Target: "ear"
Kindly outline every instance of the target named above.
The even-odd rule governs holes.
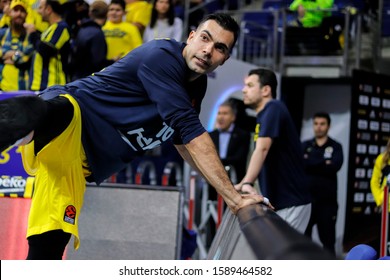
[[[192,30],[188,36],[186,43],[187,41],[187,45],[193,38],[196,32],[197,31]]]
[[[272,97],[272,93],[271,88],[269,85],[264,85],[266,86],[263,86],[261,91],[262,91],[263,98],[264,97]]]

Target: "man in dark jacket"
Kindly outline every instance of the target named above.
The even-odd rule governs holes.
[[[341,144],[337,142],[328,136],[328,131],[330,127],[331,120],[329,114],[325,112],[317,112],[313,118],[313,122],[314,138],[303,142],[305,169],[308,176],[308,181],[312,198],[312,213],[305,234],[311,238],[313,225],[317,224],[319,237],[324,247],[335,255],[335,244],[337,212],[338,208],[337,197],[337,173],[340,169],[343,163],[343,153]]]
[[[104,1],[96,1],[89,7],[89,19],[83,19],[76,37],[74,41],[74,46],[72,52],[72,80],[76,80],[87,76],[102,69],[110,64],[106,59],[107,51],[107,47],[104,34],[101,28],[104,24],[107,16],[108,6]]]
[[[237,177],[237,182],[241,181],[245,174],[250,142],[250,133],[235,125],[236,115],[236,109],[233,103],[228,100],[223,103],[219,106],[216,123],[216,129],[209,133],[216,147],[223,164],[226,166],[230,165],[234,167]]]

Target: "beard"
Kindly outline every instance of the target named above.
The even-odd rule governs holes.
[[[24,32],[24,26],[23,26],[25,22],[25,20],[21,18],[16,18],[11,21],[12,28],[16,31],[20,32]]]

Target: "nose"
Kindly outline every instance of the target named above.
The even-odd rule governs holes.
[[[204,47],[203,51],[206,55],[210,55],[212,53],[213,45],[212,43],[208,43],[210,44],[206,44]]]

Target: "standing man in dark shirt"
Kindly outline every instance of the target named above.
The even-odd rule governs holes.
[[[312,210],[309,224],[305,232],[306,236],[312,237],[312,229],[315,224],[317,225],[319,237],[324,247],[335,255],[335,247],[336,225],[338,207],[337,198],[337,173],[340,169],[343,163],[343,153],[341,144],[337,142],[328,136],[328,132],[330,127],[331,121],[329,114],[325,112],[317,112],[313,118],[313,122],[314,138],[303,142],[305,169],[308,176],[308,180],[312,199]]]
[[[250,159],[246,174],[241,182],[234,187],[239,191],[250,193],[257,193],[253,186],[257,178],[260,186],[261,193],[271,199],[277,214],[294,228],[303,233],[307,227],[310,216],[311,207],[309,190],[306,181],[302,156],[301,142],[289,112],[283,102],[276,100],[277,80],[275,73],[268,69],[260,68],[251,70],[245,79],[245,83],[242,91],[244,103],[256,111],[257,115],[254,139],[255,147]]]
[[[25,96],[7,99],[0,102],[0,151],[13,144],[22,145],[22,158],[26,171],[35,177],[35,187],[30,211],[27,235],[29,243],[28,259],[61,259],[66,246],[73,234],[75,248],[79,247],[78,221],[87,181],[99,183],[124,167],[135,158],[171,139],[181,156],[211,184],[223,198],[233,214],[245,206],[268,201],[259,195],[242,196],[235,190],[219,158],[210,136],[200,122],[199,115],[201,102],[206,92],[207,75],[227,60],[238,36],[239,26],[231,16],[221,13],[208,15],[188,37],[186,44],[171,40],[153,40],[133,50],[120,60],[98,73],[62,86],[50,87],[39,96]]]

